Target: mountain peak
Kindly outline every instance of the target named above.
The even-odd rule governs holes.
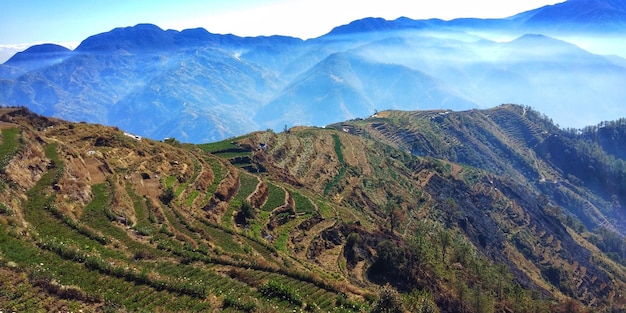
[[[14,64],[29,61],[60,57],[65,55],[71,52],[71,50],[65,47],[56,44],[46,43],[47,44],[34,45],[23,51],[17,53],[4,64]]]
[[[515,15],[526,21],[523,23],[530,27],[554,27],[560,30],[567,31],[575,30],[596,31],[617,31],[626,27],[626,2],[615,0],[570,0],[568,1],[547,6]]]
[[[95,35],[86,39],[75,49],[82,52],[123,51],[133,52],[157,50],[165,50],[172,47],[175,43],[171,32],[178,33],[177,31],[165,31],[156,25],[150,24],[139,24],[129,27],[124,27],[116,28],[108,32]]]
[[[422,20],[415,20],[405,17],[400,17],[394,20],[388,20],[378,17],[369,17],[353,21],[346,25],[339,26],[332,29],[327,35],[342,35],[358,33],[364,33],[382,31],[389,31],[409,29],[424,29],[439,23],[443,23],[443,21],[438,19]]]

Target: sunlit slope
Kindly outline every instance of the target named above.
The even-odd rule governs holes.
[[[368,119],[350,121],[327,128],[295,127],[279,133],[271,131],[258,132],[220,142],[198,145],[181,144],[174,138],[159,143],[118,129],[85,123],[72,123],[38,116],[22,109],[4,109],[2,117],[0,217],[0,270],[12,283],[3,284],[2,302],[8,309],[75,310],[230,311],[338,310],[363,312],[375,307],[379,287],[387,283],[406,294],[405,309],[414,310],[418,303],[435,303],[441,310],[475,312],[502,310],[530,312],[536,309],[556,311],[571,305],[596,309],[624,307],[618,295],[625,289],[624,257],[616,248],[617,215],[611,215],[599,204],[606,197],[591,186],[562,177],[556,156],[548,161],[538,148],[558,131],[550,122],[528,108],[510,105],[487,110],[460,112],[432,111],[405,112],[383,111]],[[589,199],[581,215],[559,201],[582,199]],[[571,144],[576,142],[573,134],[558,133]]]
[[[624,127],[619,121],[602,123],[601,127],[588,127],[584,131],[559,129],[553,124],[552,120],[528,107],[513,105],[504,105],[488,110],[472,110],[463,112],[439,111],[404,112],[390,112],[388,118],[375,118],[341,124],[335,127],[347,127],[352,131],[357,131],[397,146],[418,155],[433,157],[467,165],[501,175],[507,175],[525,185],[535,193],[547,195],[551,200],[580,218],[591,230],[601,225],[615,227],[623,232],[624,222],[621,204],[625,200],[622,181],[624,160],[620,158],[619,149],[620,136],[608,136],[604,125],[610,126],[613,134],[619,134]]]
[[[370,118],[333,125],[334,129],[294,128],[285,133],[258,133],[236,142],[252,147],[254,159],[269,175],[324,195],[339,208],[353,208],[343,219],[347,221],[355,220],[344,234],[347,244],[354,249],[347,253],[347,265],[360,273],[366,268],[366,278],[376,282],[392,281],[401,289],[430,284],[433,291],[443,287],[421,281],[427,277],[449,277],[451,265],[466,269],[463,258],[448,249],[448,236],[471,245],[480,258],[505,266],[522,285],[557,297],[570,296],[589,304],[597,303],[599,294],[613,299],[614,291],[597,281],[623,274],[622,256],[613,254],[607,243],[613,231],[620,229],[622,221],[619,205],[608,203],[606,194],[593,186],[575,180],[556,159],[546,159],[544,140],[553,136],[563,136],[572,140],[572,149],[584,149],[584,143],[576,140],[574,135],[560,131],[546,118],[526,107],[509,105],[488,110],[460,112],[433,111],[413,112],[380,112]],[[430,257],[424,244],[426,238],[443,245],[429,247],[440,252],[447,269],[438,272]],[[384,243],[390,237],[403,244],[389,251]],[[612,257],[592,258],[601,248]],[[359,238],[357,248],[349,238],[351,233],[357,233]],[[381,264],[381,253],[389,253],[395,256]],[[426,158],[416,158],[408,153],[408,147]],[[624,284],[620,282],[613,286],[619,290]],[[411,268],[413,276],[403,276]],[[570,179],[563,179],[561,175],[570,175]],[[370,254],[373,248],[377,256]]]
[[[87,124],[76,124],[34,116],[22,109],[3,114],[2,119],[11,122],[3,132],[2,151],[3,155],[1,231],[2,270],[16,283],[23,282],[23,288],[2,294],[3,308],[18,310],[53,310],[65,307],[74,309],[196,311],[229,309],[234,311],[276,307],[281,310],[308,305],[325,309],[335,308],[337,296],[354,298],[356,305],[363,304],[364,289],[342,285],[341,275],[331,278],[328,273],[288,253],[286,246],[290,229],[276,224],[277,242],[263,240],[260,233],[235,225],[234,213],[248,197],[257,206],[262,202],[267,221],[259,218],[257,223],[262,226],[276,218],[273,210],[297,210],[299,223],[308,219],[318,210],[308,197],[244,172],[217,157],[205,154],[191,146],[182,147],[176,142],[162,143],[141,138],[116,129]],[[289,301],[276,300],[276,290],[289,293]]]

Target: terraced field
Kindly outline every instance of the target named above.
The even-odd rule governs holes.
[[[3,161],[2,200],[3,210],[0,216],[0,270],[15,282],[25,286],[22,291],[12,288],[2,292],[2,309],[81,310],[204,311],[222,311],[283,310],[305,307],[326,310],[336,308],[334,300],[340,293],[363,302],[363,297],[342,288],[336,280],[327,280],[323,268],[304,263],[292,257],[293,247],[289,235],[293,228],[317,213],[317,208],[308,196],[288,186],[282,186],[245,170],[233,158],[252,153],[239,151],[210,154],[191,146],[177,146],[126,136],[119,130],[92,125],[46,120],[45,129],[35,130],[26,122],[30,116],[23,112],[9,118],[22,126],[3,129],[0,151]],[[270,281],[299,297],[306,296],[306,303],[285,301],[262,291]],[[257,214],[249,225],[238,224],[236,217],[243,203],[250,202],[253,197]],[[24,164],[43,160],[44,166],[31,166],[33,170],[25,174],[6,164],[13,158],[22,159]],[[26,197],[20,197],[7,184],[15,184],[27,189]],[[39,160],[29,160],[30,154],[38,154]],[[105,172],[105,180],[93,178]],[[69,180],[79,181],[72,185],[64,183]]]
[[[163,142],[141,139],[115,128],[43,118],[22,109],[0,110],[0,275],[0,311],[92,311],[329,312],[364,312],[379,306],[385,290],[400,290],[405,308],[416,311],[437,306],[449,312],[559,312],[560,307],[626,308],[626,303],[618,295],[626,289],[626,271],[614,254],[606,255],[594,243],[600,238],[561,210],[544,192],[580,203],[577,213],[595,217],[588,221],[615,230],[601,209],[613,204],[562,174],[538,149],[553,130],[523,107],[506,105],[489,110],[461,112],[435,111],[409,112],[382,112],[371,118],[341,123],[328,128],[295,127],[285,132],[258,132],[216,143],[194,146],[171,140]]]

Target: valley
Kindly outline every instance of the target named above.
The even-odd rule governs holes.
[[[281,130],[286,126],[323,126],[373,114],[376,110],[454,110],[485,109],[504,103],[515,103],[530,106],[553,118],[563,128],[581,128],[623,116],[623,101],[626,97],[626,62],[623,48],[626,12],[621,2],[609,0],[570,0],[500,19],[429,20],[365,18],[338,26],[322,36],[305,40],[283,36],[240,37],[233,35],[212,33],[204,29],[166,30],[152,24],[119,27],[87,37],[73,51],[55,44],[36,45],[16,54],[0,66],[0,104],[4,106],[25,106],[39,114],[77,122],[81,121],[119,127],[134,134],[158,140],[173,137],[183,142],[198,144],[217,141],[264,129]],[[567,15],[577,10],[576,19]]]
[[[202,28],[174,30],[147,23],[119,27],[87,37],[73,50],[52,43],[32,45],[0,65],[0,312],[273,312],[610,313],[626,311],[626,116],[625,4],[616,0],[569,0],[503,18],[460,18],[452,20],[366,17],[334,28],[324,35],[306,40],[284,36],[245,37],[212,33]]]

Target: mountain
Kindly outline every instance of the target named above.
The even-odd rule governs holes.
[[[483,110],[379,111],[371,117],[342,122],[323,128],[298,126],[279,133],[268,130],[206,145],[182,144],[173,138],[157,142],[113,127],[68,121],[37,115],[24,108],[0,109],[0,270],[2,274],[0,302],[7,310],[160,311],[377,311],[391,302],[407,311],[478,312],[492,311],[613,312],[626,308],[619,295],[626,289],[626,255],[624,247],[624,160],[618,147],[626,130],[624,119],[576,130],[561,130],[542,114],[526,106],[505,105]]]
[[[339,26],[334,28],[327,34],[324,36],[331,36],[350,35],[358,33],[372,33],[392,31],[414,30],[435,29],[446,24],[444,21],[438,19],[422,20],[415,20],[405,17],[401,17],[391,21],[380,18],[366,18],[354,21],[346,25]]]
[[[22,52],[17,53],[5,63],[11,65],[16,65],[22,62],[35,61],[39,59],[47,59],[62,58],[70,52],[71,50],[62,46],[57,45],[53,44],[44,44],[32,46]]]
[[[325,126],[329,120],[346,120],[366,116],[382,105],[387,108],[408,110],[429,107],[443,106],[455,108],[465,108],[475,105],[456,94],[453,88],[424,73],[405,66],[374,62],[350,53],[337,53],[331,55],[317,64],[312,68],[294,79],[280,94],[261,109],[255,116],[255,120],[260,124],[264,123],[275,129],[280,129],[280,125],[308,125]]]
[[[567,32],[575,31],[604,32],[621,32],[626,26],[626,5],[623,1],[615,0],[571,0],[529,11],[513,17],[522,19],[524,27],[537,28],[539,29],[544,28]]]
[[[21,52],[18,52],[5,62],[3,66],[0,70],[0,79],[14,79],[27,72],[60,63],[65,59],[71,56],[71,50],[62,46],[53,44],[43,44],[32,46]]]
[[[616,1],[571,0],[501,19],[414,20],[404,17],[389,21],[379,18],[366,18],[334,28],[326,35],[308,40],[279,36],[253,37],[213,34],[204,29],[166,30],[150,24],[122,27],[86,38],[74,51],[51,45],[35,46],[0,65],[0,103],[6,106],[26,106],[38,113],[74,121],[84,121],[116,126],[150,138],[177,138],[182,141],[196,143],[215,141],[262,129],[280,130],[286,125],[326,125],[344,120],[369,116],[376,110],[454,109],[486,108],[503,103],[523,103],[549,115],[561,126],[578,128],[624,116],[626,68],[623,61],[624,23],[623,4]]]

